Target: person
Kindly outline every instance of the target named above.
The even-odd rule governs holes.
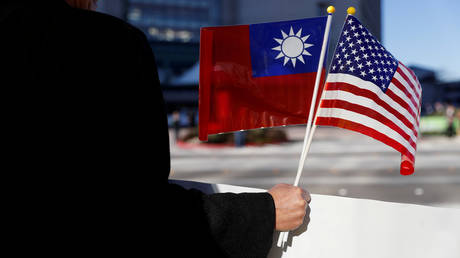
[[[2,145],[6,151],[3,173],[13,176],[9,182],[12,208],[7,210],[15,226],[14,232],[24,248],[15,249],[16,254],[22,250],[33,250],[34,254],[59,255],[127,255],[134,256],[158,254],[170,257],[265,257],[270,249],[274,230],[289,230],[297,228],[303,221],[310,197],[308,192],[300,188],[284,184],[276,185],[266,193],[225,193],[208,195],[195,189],[188,190],[169,182],[170,158],[166,116],[154,56],[144,34],[132,26],[114,17],[87,10],[95,9],[96,0],[49,0],[45,1],[3,0],[0,4],[0,52],[2,67],[0,71],[3,130]]]
[[[455,111],[455,107],[451,104],[447,104],[446,111],[445,109],[445,113],[447,120],[447,124],[446,134],[448,137],[452,137],[455,136],[456,133],[454,127]]]
[[[176,110],[172,114],[172,123],[174,130],[174,141],[176,144],[179,143],[180,139],[179,137],[180,127],[180,112]]]
[[[456,134],[459,135],[460,135],[460,109],[456,109],[457,127],[456,125],[457,130],[456,128]]]

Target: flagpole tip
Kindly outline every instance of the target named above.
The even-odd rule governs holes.
[[[349,7],[347,10],[348,15],[354,15],[356,11],[357,10],[353,7]]]
[[[335,7],[331,5],[331,7],[330,5],[327,9],[328,14],[331,14],[335,12]]]

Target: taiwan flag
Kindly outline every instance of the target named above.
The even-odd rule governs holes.
[[[314,18],[268,23],[232,26],[206,27],[201,29],[200,48],[199,115],[199,139],[206,142],[209,134],[213,134],[258,128],[307,123],[308,117],[321,50],[325,29],[327,17]],[[320,85],[324,85],[325,69],[321,73]],[[322,87],[317,92],[321,96]]]

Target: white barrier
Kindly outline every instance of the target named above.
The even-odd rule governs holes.
[[[451,258],[460,258],[460,209],[439,208],[408,204],[393,203],[378,201],[312,194],[312,201],[310,205],[309,224],[306,223],[297,230],[291,233],[287,245],[282,249],[276,246],[279,232],[274,233],[273,246],[269,254],[269,258],[288,257],[301,257],[316,258],[320,257],[381,258],[415,257],[420,258],[436,257]],[[220,184],[209,184],[187,181],[174,181],[173,182],[188,188],[196,188],[207,193],[226,192],[260,192],[266,190]]]

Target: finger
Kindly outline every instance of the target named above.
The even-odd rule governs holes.
[[[307,191],[303,189],[302,190],[302,198],[308,202],[306,203],[310,203],[311,201],[311,197],[308,191]]]

